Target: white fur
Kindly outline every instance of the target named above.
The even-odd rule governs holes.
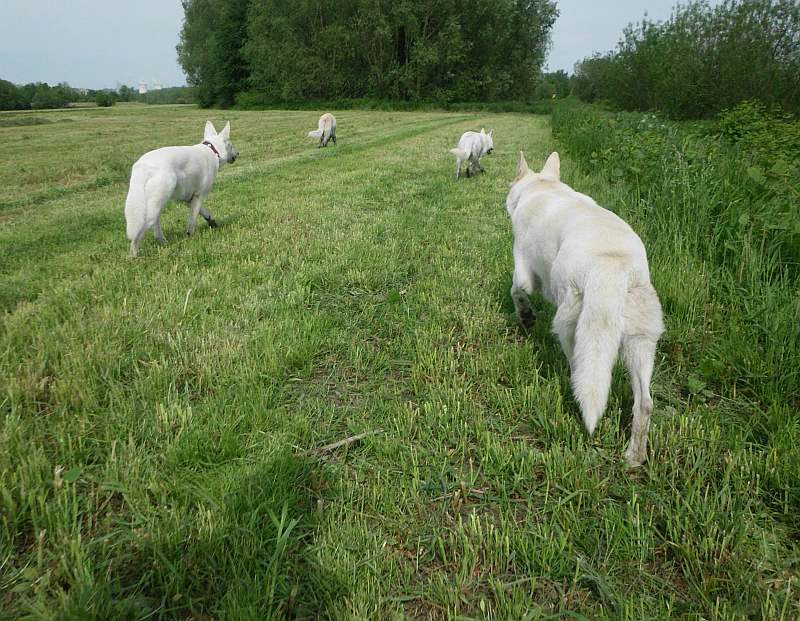
[[[649,421],[653,406],[649,388],[654,362],[656,343],[664,328],[659,300],[650,282],[646,252],[641,240],[626,222],[591,199],[560,182],[560,158],[554,151],[539,174],[529,170],[524,155],[520,153],[516,178],[509,191],[506,204],[513,228],[514,273],[511,294],[519,320],[524,325],[530,325],[534,319],[529,297],[536,290],[557,307],[553,329],[570,364],[573,392],[579,404],[586,430],[592,434],[606,407],[613,366],[621,348],[634,396],[632,434],[625,456],[631,466],[641,465],[646,456]]]
[[[212,123],[207,120],[203,140],[212,144],[219,156],[206,144],[166,147],[146,153],[133,165],[125,208],[127,235],[131,242],[129,255],[135,257],[144,234],[149,228],[154,227],[155,236],[159,243],[166,244],[160,225],[160,215],[166,203],[171,199],[189,204],[188,235],[193,234],[198,214],[202,215],[212,227],[217,226],[212,214],[202,206],[210,191],[217,172],[224,163],[234,161],[239,154],[230,142],[230,123],[218,134]]]
[[[474,169],[485,172],[480,163],[480,159],[485,155],[493,150],[493,130],[490,130],[487,134],[483,128],[478,132],[469,131],[464,133],[459,140],[458,147],[449,150],[456,158],[456,179],[458,179],[462,162],[468,161],[467,171],[467,176],[471,176],[475,171]]]
[[[308,136],[320,140],[319,147],[324,147],[328,145],[329,140],[333,140],[334,145],[336,145],[336,119],[331,113],[325,113],[318,119],[318,129],[308,132]]]

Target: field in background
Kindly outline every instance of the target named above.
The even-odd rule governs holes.
[[[782,465],[796,459],[797,424],[780,402],[771,428],[748,398],[714,393],[679,347],[689,325],[713,341],[693,292],[714,286],[678,230],[659,236],[645,205],[628,200],[626,186],[580,170],[568,152],[562,159],[563,179],[625,216],[645,240],[669,328],[656,363],[651,459],[643,469],[629,473],[622,461],[632,398],[623,373],[616,374],[609,408],[592,440],[585,437],[569,392],[567,363],[549,330],[550,308],[529,334],[516,325],[510,300],[511,236],[503,202],[520,148],[537,167],[554,146],[547,117],[513,114],[337,112],[339,145],[318,151],[304,133],[316,126],[317,112],[218,112],[182,107],[128,108],[0,115],[0,416],[0,618],[339,618],[643,619],[675,617],[792,619],[798,617],[797,574],[799,553],[794,480]],[[197,143],[208,116],[220,127],[229,119],[241,159],[221,172],[207,205],[222,226],[185,239],[185,206],[168,206],[162,222],[169,245],[160,249],[148,232],[137,261],[128,260],[122,212],[130,166],[141,153],[161,145]],[[496,152],[485,159],[486,175],[454,182],[451,148],[463,130],[495,129]],[[361,441],[320,454],[313,449],[365,432],[373,433]],[[24,116],[42,120],[18,126],[7,120]]]

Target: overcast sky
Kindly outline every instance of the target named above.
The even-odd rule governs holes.
[[[175,47],[178,42],[183,13],[179,0],[2,0],[2,35],[0,39],[0,78],[19,83],[42,81],[53,84],[64,81],[76,87],[96,88],[115,87],[119,83],[135,86],[141,81],[158,81],[165,86],[183,85],[186,79],[177,63]],[[676,0],[557,0],[560,15],[554,26],[552,47],[547,65],[549,70],[563,69],[571,72],[575,62],[597,51],[606,52],[615,46],[626,24],[642,20],[646,10],[650,19],[662,20],[668,17]]]
[[[117,82],[134,86],[141,80],[151,83],[155,80],[166,86],[184,85],[185,78],[177,62],[175,48],[179,40],[183,11],[179,0],[0,0],[2,31],[0,38],[0,78],[16,83],[41,81],[53,84],[64,81],[75,87],[96,88],[116,87]]]

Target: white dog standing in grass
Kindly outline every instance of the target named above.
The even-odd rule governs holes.
[[[203,204],[210,192],[217,172],[226,163],[233,163],[239,154],[230,141],[230,122],[218,134],[211,122],[206,121],[203,143],[191,146],[176,146],[160,148],[146,153],[133,165],[125,209],[128,237],[131,242],[129,255],[135,257],[145,232],[153,226],[156,240],[162,244],[166,243],[160,224],[160,215],[166,203],[170,200],[185,202],[189,207],[187,235],[191,235],[194,231],[198,214],[202,215],[212,228],[218,225]]]
[[[466,171],[468,177],[472,175],[475,171],[485,172],[479,161],[484,155],[489,154],[493,151],[493,129],[486,133],[483,127],[479,133],[471,131],[466,132],[462,135],[456,148],[450,149],[450,151],[456,158],[456,179],[459,178],[461,166],[462,162],[469,162]]]
[[[318,119],[318,129],[309,132],[307,136],[320,140],[318,148],[325,147],[331,139],[336,146],[336,119],[331,113],[325,113]]]
[[[514,268],[511,294],[519,321],[527,328],[534,322],[529,296],[538,289],[546,299],[557,306],[553,329],[570,364],[572,389],[580,407],[586,430],[592,434],[606,407],[613,367],[621,348],[634,396],[631,440],[624,455],[630,466],[640,466],[646,458],[649,423],[653,405],[649,389],[654,363],[656,343],[664,329],[659,299],[650,281],[646,252],[641,240],[626,222],[591,199],[560,182],[560,161],[557,153],[551,153],[540,173],[531,171],[520,151],[516,177],[507,196],[507,210],[512,221]]]

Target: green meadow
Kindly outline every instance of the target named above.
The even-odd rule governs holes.
[[[316,127],[319,111],[204,111],[191,106],[134,106],[0,114],[0,615],[0,619],[775,619],[800,619],[800,459],[797,396],[786,392],[800,361],[775,354],[758,367],[764,378],[787,377],[758,398],[705,381],[692,352],[710,350],[724,330],[709,299],[729,274],[712,271],[698,253],[703,237],[682,229],[704,206],[678,203],[670,217],[631,199],[629,186],[579,161],[552,137],[549,117],[524,114],[336,111],[338,145],[319,150],[305,134]],[[617,368],[607,411],[592,439],[586,436],[570,391],[567,363],[549,326],[554,310],[535,299],[540,319],[530,332],[517,325],[511,300],[511,233],[504,202],[521,148],[534,168],[556,147],[562,152],[562,179],[625,217],[644,240],[668,325],[656,361],[649,460],[634,471],[623,464],[632,401],[626,375]],[[141,154],[158,146],[199,143],[207,117],[220,129],[228,119],[241,158],[220,173],[206,205],[221,226],[212,230],[200,219],[195,237],[185,237],[187,207],[172,203],[163,212],[164,248],[147,232],[138,259],[129,260],[123,210],[130,167]],[[494,128],[495,152],[482,161],[487,173],[455,181],[452,148],[463,131]],[[767,326],[754,339],[792,341],[791,330],[777,336],[762,315],[740,311],[739,322]],[[731,287],[739,308],[748,308],[750,289]]]

